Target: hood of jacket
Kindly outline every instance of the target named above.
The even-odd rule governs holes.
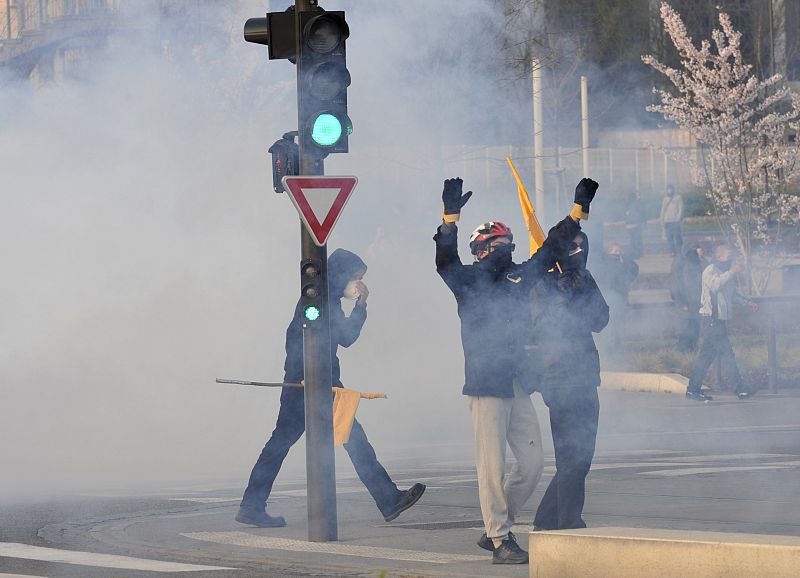
[[[360,273],[367,271],[367,266],[361,258],[352,252],[339,248],[334,251],[328,258],[328,277],[329,299],[339,299],[343,297],[345,286]]]

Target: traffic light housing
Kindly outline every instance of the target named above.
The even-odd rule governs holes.
[[[300,53],[298,58],[299,120],[300,139],[305,152],[309,152],[318,158],[323,158],[332,153],[347,153],[349,136],[352,131],[352,124],[347,114],[347,89],[351,82],[350,74],[346,67],[346,56],[345,41],[350,35],[343,11],[327,11],[321,10],[300,13]]]
[[[264,18],[251,18],[246,21],[243,32],[245,41],[260,44],[267,45],[269,50],[269,59],[288,59],[294,63],[296,59],[296,35],[294,6],[283,12],[268,13]]]
[[[281,139],[275,142],[267,151],[272,154],[273,186],[276,193],[281,193],[285,192],[282,182],[283,176],[295,176],[299,175],[299,148],[294,139],[298,136],[297,131],[292,131],[284,134]]]
[[[301,312],[304,324],[312,326],[321,322],[324,317],[326,308],[324,302],[326,291],[323,285],[326,281],[322,271],[322,263],[320,259],[306,259],[301,262]]]

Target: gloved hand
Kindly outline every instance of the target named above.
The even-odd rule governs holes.
[[[443,214],[443,220],[450,222],[458,221],[462,207],[463,207],[472,195],[472,190],[462,195],[462,190],[463,182],[461,178],[445,179],[442,197],[443,205],[444,209]]]
[[[589,178],[583,178],[577,185],[575,190],[574,203],[580,206],[584,215],[580,215],[580,218],[587,219],[588,217],[590,205],[594,197],[599,186],[597,182]]]

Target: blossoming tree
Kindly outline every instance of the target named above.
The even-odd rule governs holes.
[[[720,28],[712,31],[712,41],[702,40],[698,48],[689,36],[679,14],[668,3],[661,3],[660,13],[666,31],[680,56],[681,68],[670,68],[650,55],[642,56],[643,61],[664,75],[672,85],[669,90],[654,90],[661,102],[650,106],[646,110],[659,113],[690,133],[698,143],[698,154],[684,159],[689,165],[696,185],[703,188],[711,201],[719,224],[728,241],[739,249],[745,261],[751,291],[762,293],[772,272],[783,263],[781,237],[787,226],[798,222],[800,208],[797,186],[800,179],[800,97],[788,89],[779,73],[761,81],[752,73],[751,66],[743,62],[740,46],[741,34],[733,28],[729,16],[721,11],[719,15]],[[754,258],[761,271],[755,271]]]

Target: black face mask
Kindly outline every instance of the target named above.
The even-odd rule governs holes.
[[[516,246],[512,243],[496,245],[495,248],[482,259],[478,262],[480,265],[489,269],[498,270],[503,270],[509,268],[512,262],[512,253],[515,247]]]
[[[716,265],[718,269],[719,269],[724,272],[725,272],[729,271],[732,265],[732,260],[727,260],[729,261],[717,261]]]

